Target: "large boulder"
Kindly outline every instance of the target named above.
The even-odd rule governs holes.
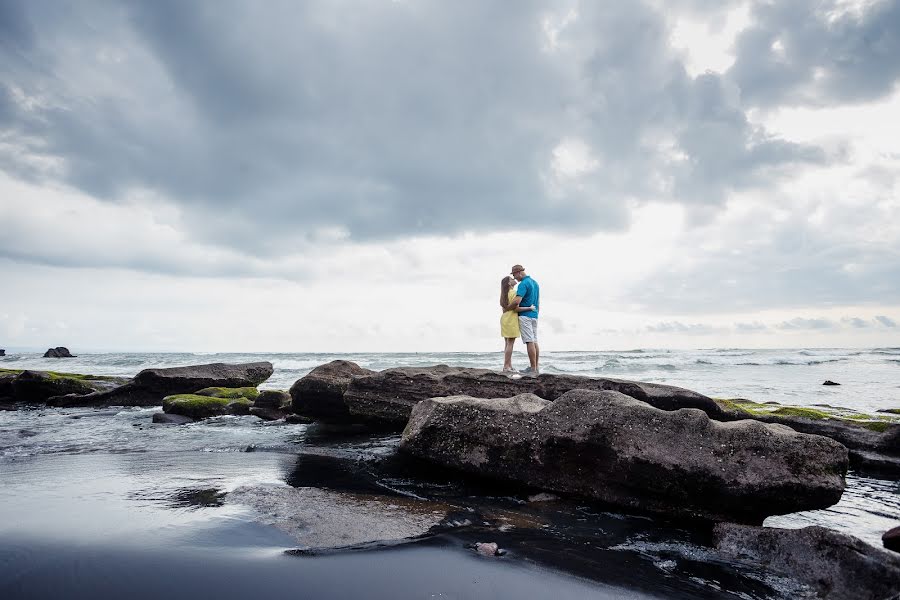
[[[45,358],[61,358],[74,357],[66,347],[57,347],[55,348],[51,348],[46,351],[43,356]]]
[[[403,367],[374,372],[347,361],[335,361],[316,369],[295,383],[291,390],[295,413],[325,421],[368,423],[401,428],[406,424],[413,406],[427,398],[461,395],[483,398],[511,397],[523,393],[531,393],[551,401],[573,389],[614,390],[665,410],[690,407],[699,408],[715,419],[726,414],[724,410],[712,399],[695,392],[677,387],[613,379],[547,374],[534,378],[514,378],[486,369],[455,368],[444,365],[417,368]]]
[[[0,348],[0,356],[5,356],[5,349]]]
[[[295,413],[326,422],[347,422],[352,420],[343,398],[352,378],[373,374],[377,372],[361,367],[352,361],[336,360],[315,368],[308,374],[294,383],[289,392],[292,399],[292,408]]]
[[[747,560],[806,583],[822,598],[840,600],[852,599],[865,600],[887,600],[897,598],[900,593],[900,555],[874,547],[854,537],[818,526],[812,526],[799,529],[786,529],[748,526],[729,523],[718,523],[714,529],[714,544],[724,554],[740,559]]]
[[[632,509],[686,517],[757,524],[767,516],[828,507],[839,500],[844,489],[848,450],[829,438],[798,433],[786,427],[753,421],[717,422],[698,409],[662,410],[618,392],[578,390],[569,391],[552,402],[527,393],[510,398],[480,399],[463,396],[427,399],[416,405],[401,438],[401,451],[439,464],[482,475],[515,481],[555,491],[574,493]]]
[[[137,374],[132,382],[108,391],[82,396],[63,396],[49,399],[48,403],[59,406],[153,406],[160,405],[166,396],[181,394],[192,394],[204,388],[230,388],[255,387],[270,377],[274,370],[271,362],[255,362],[238,364],[216,363],[181,367],[146,369]]]

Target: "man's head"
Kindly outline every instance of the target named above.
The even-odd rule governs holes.
[[[526,275],[524,267],[521,265],[517,264],[512,267],[511,272],[512,276],[518,281],[521,281]]]

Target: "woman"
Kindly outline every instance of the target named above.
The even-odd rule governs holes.
[[[500,321],[501,329],[501,335],[505,340],[503,372],[507,373],[514,372],[511,361],[515,339],[520,337],[518,313],[533,310],[533,307],[511,307],[510,305],[515,297],[517,283],[514,277],[507,275],[501,281],[500,304],[503,311]]]

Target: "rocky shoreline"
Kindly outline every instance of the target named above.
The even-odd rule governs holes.
[[[187,423],[222,415],[252,415],[271,421],[309,422],[403,433],[396,443],[401,454],[461,473],[597,501],[617,510],[695,523],[717,523],[716,532],[741,531],[740,537],[721,535],[715,547],[725,555],[740,553],[741,543],[748,548],[745,558],[788,576],[803,578],[789,567],[810,562],[842,572],[846,581],[814,586],[819,597],[841,598],[842,590],[858,588],[880,593],[892,576],[900,582],[900,555],[882,549],[872,555],[878,570],[845,566],[861,549],[845,540],[809,532],[807,538],[785,530],[755,527],[767,516],[828,507],[841,499],[848,465],[878,464],[884,469],[900,463],[900,419],[890,414],[859,417],[842,408],[812,413],[734,400],[714,399],[683,388],[622,380],[550,375],[533,378],[514,378],[488,370],[440,366],[372,371],[346,361],[335,361],[316,368],[293,384],[289,392],[257,389],[273,372],[272,363],[214,364],[142,371],[131,380],[39,371],[0,371],[0,407],[13,410],[39,406],[162,406],[164,412],[153,415],[154,423]],[[263,512],[268,504],[291,505],[297,492],[286,490],[239,490],[232,497]],[[397,531],[404,532],[411,513],[415,524],[434,523],[427,506],[416,506],[409,515],[399,508]],[[750,533],[758,529],[771,554],[750,552]],[[328,501],[364,514],[368,503]],[[338,509],[333,526],[346,522]]]

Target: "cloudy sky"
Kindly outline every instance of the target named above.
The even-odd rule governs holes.
[[[541,338],[544,350],[587,349],[900,345],[900,0],[697,0],[497,2],[478,0],[103,1],[0,0],[0,348],[42,348],[63,344],[75,350],[363,351],[500,350],[498,284],[513,263],[522,263],[542,286]]]

